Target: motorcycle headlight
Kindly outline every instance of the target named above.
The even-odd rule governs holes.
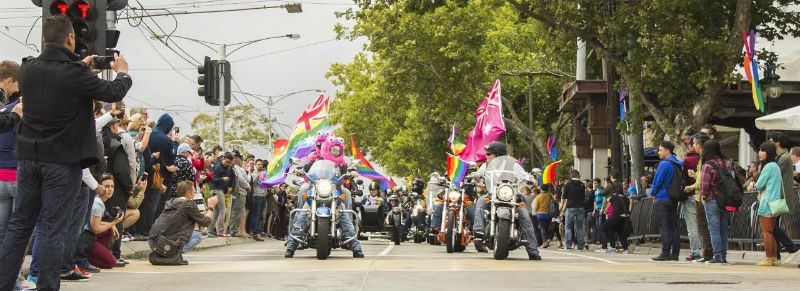
[[[506,201],[511,201],[514,197],[514,188],[508,185],[503,185],[498,187],[497,192],[497,197],[499,200]]]
[[[316,186],[317,194],[320,198],[327,198],[331,195],[333,188],[331,181],[327,180],[320,180],[317,184]]]
[[[452,202],[457,202],[461,197],[461,193],[457,191],[451,191],[448,195],[449,200]]]

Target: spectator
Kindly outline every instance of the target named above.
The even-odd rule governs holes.
[[[16,155],[19,160],[18,175],[18,208],[12,215],[0,253],[0,290],[12,289],[21,266],[23,255],[34,226],[38,220],[42,235],[40,253],[42,269],[39,275],[38,286],[40,290],[58,290],[60,286],[59,274],[61,265],[59,260],[63,251],[67,225],[78,218],[62,210],[75,208],[80,189],[82,169],[97,163],[95,138],[91,128],[92,118],[91,98],[112,102],[120,101],[131,86],[131,80],[127,73],[127,64],[123,57],[116,56],[110,67],[118,73],[115,81],[104,81],[91,71],[95,56],[89,56],[81,62],[78,56],[74,55],[75,35],[69,20],[61,15],[44,18],[42,33],[44,49],[38,58],[30,60],[21,67],[18,77],[21,91],[25,96],[25,117],[20,124],[17,138]]]
[[[250,185],[248,181],[248,176],[246,170],[242,167],[243,163],[243,157],[238,151],[234,151],[233,170],[236,176],[236,181],[233,194],[230,231],[234,237],[250,238],[245,229],[245,220],[247,216],[246,200],[248,191],[250,191]]]
[[[16,176],[18,163],[13,154],[16,141],[16,134],[15,130],[7,130],[16,127],[19,122],[19,119],[14,119],[8,128],[2,133],[0,133],[0,244],[4,238],[9,219],[13,210],[13,200],[15,196],[17,187]],[[6,102],[10,96],[18,91],[19,87],[16,77],[20,67],[17,63],[10,61],[2,61],[0,64],[0,98],[4,107],[0,113],[6,116],[19,102],[10,103]]]
[[[288,191],[288,184],[281,184],[277,189],[276,193],[277,197],[276,202],[277,210],[273,218],[272,229],[272,234],[275,239],[281,240],[285,240],[288,233],[288,217],[289,209],[290,205],[294,199],[290,199]]]
[[[260,186],[261,182],[265,182],[266,178],[266,174],[264,164],[262,160],[257,160],[255,163],[256,171],[251,174],[251,178],[254,182],[250,184],[253,191],[253,206],[250,224],[252,228],[251,233],[256,241],[263,241],[264,237],[263,233],[264,231],[263,214],[267,199],[266,197],[269,193],[268,188]]]
[[[120,119],[114,119],[110,124],[103,129],[103,142],[108,164],[107,169],[114,178],[115,191],[115,195],[105,202],[108,211],[113,213],[113,208],[119,208],[125,215],[125,221],[121,224],[116,224],[118,233],[124,233],[124,225],[130,226],[138,220],[139,214],[138,210],[127,211],[127,203],[132,194],[133,186],[133,181],[129,179],[131,170],[128,160],[128,156],[121,143],[120,137],[116,133],[120,123]],[[119,261],[118,265],[124,265],[125,261],[121,256],[121,242],[120,238],[115,238],[114,246],[112,250],[115,256]]]
[[[776,150],[776,161],[782,175],[783,187],[783,193],[794,193],[793,188],[793,179],[794,167],[789,152],[786,150],[789,146],[787,135],[781,132],[771,132],[768,137],[771,142],[775,144]],[[800,254],[800,249],[789,237],[784,230],[780,228],[781,216],[776,218],[774,234],[775,238],[779,245],[783,245],[783,247],[787,252],[795,254]],[[786,198],[791,213],[798,211],[795,207],[796,198],[790,195]],[[780,252],[776,255],[780,260]],[[790,218],[789,223],[793,222]]]
[[[648,175],[643,175],[640,179],[640,187],[642,191],[643,195],[641,194],[636,198],[640,199],[646,197],[652,196],[651,189],[651,183],[652,179],[653,178]]]
[[[211,191],[213,196],[217,197],[219,202],[216,206],[212,218],[211,228],[208,235],[212,236],[225,237],[224,232],[226,228],[225,219],[226,208],[224,202],[226,196],[230,196],[233,192],[233,188],[236,182],[236,177],[231,166],[233,156],[229,153],[225,153],[222,157],[221,162],[214,166],[213,177],[211,184]]]
[[[718,137],[718,132],[716,128],[712,125],[711,124],[707,124],[701,128],[701,133],[705,134],[706,135],[712,140],[716,140]]]
[[[18,93],[19,89],[19,83],[17,77],[18,73],[20,69],[20,65],[13,61],[5,60],[0,62],[0,102],[4,107],[15,100],[11,100],[12,95]]]
[[[630,214],[628,205],[629,201],[626,196],[618,192],[612,191],[605,200],[601,212],[607,217],[601,228],[604,234],[604,238],[602,241],[602,246],[597,252],[616,253],[617,237],[622,245],[622,251],[627,254],[628,253],[628,246],[626,226],[627,221]]]
[[[174,181],[173,173],[177,173],[177,166],[175,166],[175,154],[173,142],[169,135],[171,134],[174,126],[174,122],[172,118],[169,114],[165,113],[158,120],[150,139],[150,148],[152,153],[158,153],[159,155],[158,161],[160,174],[163,180],[163,185],[169,189]],[[162,196],[162,198],[169,197],[168,192]]]
[[[195,195],[194,184],[190,181],[180,181],[177,187],[177,197],[171,199],[166,202],[165,210],[156,221],[149,234],[148,243],[153,252],[150,256],[150,262],[155,265],[185,265],[189,263],[182,258],[182,254],[192,250],[201,242],[203,238],[195,226],[205,227],[211,224],[212,209],[217,205],[217,197],[210,198],[208,202],[209,207],[205,211],[201,212],[193,200]],[[164,254],[170,250],[159,250],[158,247],[163,239],[173,242],[180,249],[172,256],[165,256]]]
[[[549,229],[552,218],[550,210],[551,209],[551,205],[554,201],[552,194],[547,191],[543,191],[535,197],[532,204],[533,212],[537,221],[537,225],[543,239],[542,248],[546,248],[549,247],[550,240]]]
[[[698,133],[692,140],[692,149],[701,156],[696,166],[696,170],[689,169],[687,175],[694,178],[694,183],[684,188],[684,191],[691,194],[694,198],[695,207],[696,211],[697,231],[701,242],[701,246],[703,250],[702,257],[695,259],[694,262],[700,263],[710,261],[712,261],[714,256],[711,238],[709,231],[707,218],[704,203],[699,191],[701,185],[700,180],[700,174],[702,170],[703,163],[702,158],[704,145],[709,140],[709,136],[703,133]],[[692,200],[691,198],[687,199],[687,203]]]
[[[598,177],[593,180],[594,198],[594,206],[592,216],[593,214],[595,225],[595,229],[598,230],[593,238],[593,239],[596,244],[601,242],[603,238],[601,237],[605,234],[602,233],[602,226],[605,221],[604,213],[602,215],[602,207],[605,200],[605,189],[601,187],[601,181]]]
[[[674,145],[668,141],[662,141],[659,146],[658,150],[658,154],[662,162],[658,164],[651,191],[655,197],[654,216],[660,227],[660,235],[662,243],[662,250],[659,256],[653,258],[654,261],[674,261],[678,260],[680,249],[680,239],[678,229],[678,202],[671,199],[670,191],[680,191],[680,187],[671,187],[677,175],[681,175],[681,169],[684,163],[677,159],[674,154]]]
[[[587,244],[595,244],[599,242],[599,240],[595,240],[595,236],[597,236],[597,227],[593,213],[594,211],[594,203],[595,197],[592,180],[590,179],[584,179],[584,192],[585,190],[584,199],[584,208],[586,212],[587,229],[586,230],[586,238]]]
[[[701,174],[701,180],[700,193],[704,202],[706,216],[713,249],[714,256],[712,260],[705,263],[708,264],[727,264],[728,231],[729,217],[729,213],[718,204],[719,194],[718,183],[719,185],[719,177],[723,172],[732,173],[733,169],[732,163],[726,160],[721,151],[719,142],[715,140],[710,140],[704,144],[702,157],[703,163]]]
[[[755,185],[758,179],[760,165],[758,161],[753,161],[748,165],[747,174],[747,178],[744,185],[744,190],[750,192],[756,191],[755,189]]]
[[[192,153],[191,147],[187,144],[183,143],[178,146],[177,150],[177,154],[175,164],[177,167],[177,172],[173,174],[172,181],[174,181],[170,186],[169,192],[171,196],[177,197],[177,184],[183,181],[188,181],[194,184],[196,177],[196,173],[191,161]]]
[[[776,266],[780,265],[780,261],[777,256],[777,244],[773,233],[777,227],[775,226],[778,215],[774,214],[770,206],[771,202],[781,199],[784,192],[781,172],[776,162],[776,145],[769,142],[765,142],[760,146],[759,157],[760,162],[765,165],[759,178],[756,186],[757,190],[761,191],[757,213],[763,237],[766,258],[757,264],[761,266]]]
[[[697,207],[695,191],[686,191],[685,188],[695,184],[695,177],[694,173],[700,163],[700,154],[694,149],[693,144],[694,136],[689,141],[690,149],[684,160],[684,164],[682,168],[682,174],[686,177],[685,184],[680,186],[687,194],[687,200],[681,203],[682,207],[680,207],[681,211],[680,215],[685,222],[687,228],[687,232],[689,240],[690,253],[685,259],[688,261],[693,261],[701,258],[701,246],[698,228],[697,215]]]
[[[142,120],[146,121],[149,119],[148,110],[146,107],[136,106],[138,107],[132,107],[130,110],[130,115],[132,116],[138,114],[142,117]]]
[[[796,184],[800,183],[800,147],[796,146],[791,148],[791,159],[794,164],[794,171],[793,175],[795,184]]]
[[[83,242],[82,246],[85,250],[90,264],[106,269],[111,269],[118,265],[117,260],[112,253],[112,251],[107,248],[109,240],[114,240],[119,239],[120,234],[116,225],[122,223],[124,219],[124,213],[120,211],[110,216],[105,204],[108,199],[114,196],[115,190],[114,177],[106,174],[101,178],[100,183],[101,193],[97,194],[93,200],[93,204],[91,209],[89,222],[85,227],[82,237]]]
[[[563,190],[562,203],[566,203],[565,225],[566,245],[566,249],[570,249],[583,250],[585,241],[583,235],[583,223],[584,213],[583,204],[585,196],[584,187],[580,180],[580,173],[576,170],[572,170],[570,173],[571,179],[564,185]],[[576,232],[575,237],[573,237],[573,232]],[[577,245],[575,245],[575,240],[577,240]]]
[[[268,238],[274,238],[272,230],[273,228],[273,222],[277,215],[279,209],[278,204],[278,189],[284,185],[282,184],[277,187],[273,187],[268,190],[265,219],[266,233]]]

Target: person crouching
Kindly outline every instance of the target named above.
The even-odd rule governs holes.
[[[176,197],[167,201],[163,212],[156,220],[149,234],[148,243],[152,251],[149,259],[152,265],[188,265],[187,261],[183,260],[182,253],[190,251],[202,241],[202,235],[196,229],[196,225],[202,227],[210,226],[212,212],[218,201],[216,197],[209,198],[205,213],[201,212],[194,201],[195,192],[193,184],[187,180],[178,184],[176,191]]]

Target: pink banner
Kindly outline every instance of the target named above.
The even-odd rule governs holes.
[[[460,154],[460,158],[466,161],[471,162],[481,161],[485,160],[485,154],[484,146],[493,141],[497,141],[502,134],[506,131],[502,113],[501,90],[500,81],[497,80],[477,109],[476,114],[476,124],[473,130],[468,135],[464,151]]]

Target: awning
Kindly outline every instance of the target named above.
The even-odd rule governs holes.
[[[800,131],[800,105],[795,107],[791,108],[761,117],[755,120],[756,127],[762,130],[779,130]]]

